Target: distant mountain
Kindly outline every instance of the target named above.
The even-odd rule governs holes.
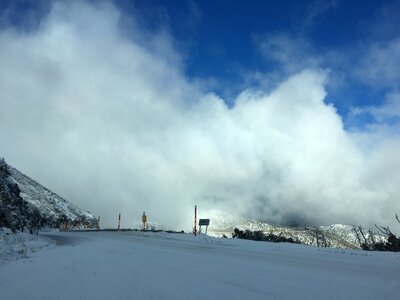
[[[220,211],[215,211],[210,213],[210,226],[208,231],[211,235],[218,236],[231,236],[235,228],[242,230],[261,231],[267,234],[271,233],[296,240],[303,244],[324,247],[348,249],[357,249],[361,248],[361,243],[364,242],[364,238],[368,241],[386,241],[385,237],[360,226],[337,224],[325,226],[307,227],[302,227],[280,226],[245,218],[232,216]]]
[[[62,224],[68,223],[70,225],[80,227],[91,228],[97,226],[97,219],[91,214],[70,203],[64,199],[8,164],[0,157],[0,226],[8,227],[15,230],[19,230],[25,227],[31,230],[40,226],[58,227]]]

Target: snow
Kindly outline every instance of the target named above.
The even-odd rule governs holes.
[[[12,182],[18,184],[21,191],[21,197],[38,208],[43,217],[50,219],[57,219],[61,216],[64,216],[71,220],[74,220],[78,218],[83,217],[89,220],[96,220],[96,218],[90,213],[79,208],[48,189],[29,177],[19,171],[15,168],[7,164],[7,167],[11,174],[10,178]]]
[[[48,247],[55,244],[51,240],[42,238],[41,236],[32,235],[28,233],[24,232],[19,232],[14,234],[10,229],[6,228],[0,228],[0,265],[7,261],[14,260],[20,258],[28,257],[32,253],[34,253],[45,247]]]
[[[318,244],[316,237],[316,230],[318,228],[319,236],[323,235],[327,246],[332,248],[351,249],[361,249],[360,244],[355,233],[355,229],[359,230],[359,226],[351,225],[335,224],[326,226],[310,227],[303,227],[283,226],[275,225],[260,221],[242,217],[230,215],[226,212],[215,210],[207,212],[207,216],[211,216],[211,223],[207,233],[215,237],[222,237],[223,235],[230,237],[235,227],[241,230],[262,231],[266,234],[272,233],[296,240],[300,241],[303,244],[317,246]],[[386,238],[380,234],[376,233],[373,233],[373,237],[376,242],[386,242]],[[369,230],[367,228],[361,227],[366,238],[370,240],[371,238]]]
[[[7,262],[0,266],[0,284],[2,300],[21,299],[202,299],[380,299],[397,299],[398,293],[400,266],[400,253],[376,252],[367,252],[359,250],[345,250],[322,248],[283,243],[279,244],[230,239],[218,239],[201,235],[196,238],[189,234],[147,233],[140,232],[52,232],[42,234],[42,238],[46,238],[55,241],[57,245],[28,255],[28,258]]]

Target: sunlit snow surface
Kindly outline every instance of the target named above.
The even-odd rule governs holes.
[[[330,249],[282,243],[278,244],[234,239],[220,239],[202,236],[195,238],[189,234],[147,233],[139,232],[55,232],[41,235],[57,242],[56,246],[44,249],[25,258],[5,263],[0,266],[0,277],[1,299],[175,299],[342,299],[397,299],[400,280],[400,255],[396,253]]]

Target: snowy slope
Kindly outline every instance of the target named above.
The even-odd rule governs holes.
[[[40,236],[31,234],[26,232],[20,232],[12,233],[11,229],[5,228],[0,228],[0,265],[8,261],[23,258],[28,258],[31,254],[36,252],[45,247],[48,247],[55,244],[50,240],[46,239]]]
[[[79,208],[56,194],[29,177],[25,175],[13,167],[7,164],[3,160],[1,164],[5,164],[9,174],[7,180],[18,185],[20,192],[19,196],[24,200],[37,209],[47,225],[53,226],[57,226],[66,221],[71,224],[80,225],[86,227],[96,227],[97,221],[95,217],[90,213]]]
[[[354,249],[361,248],[355,232],[358,226],[350,225],[336,224],[327,226],[309,227],[294,227],[273,225],[267,223],[241,217],[235,217],[224,212],[218,211],[212,211],[210,214],[211,222],[210,227],[208,232],[212,235],[218,237],[225,235],[230,237],[234,229],[237,228],[241,230],[260,231],[267,233],[281,234],[287,238],[292,238],[299,241],[303,244],[317,246],[318,244],[316,236],[317,234],[319,239],[324,238],[327,247],[347,249]],[[374,239],[377,241],[386,241],[385,237],[374,232]],[[370,237],[367,229],[363,228],[367,239]],[[322,241],[319,241],[319,245],[321,246]]]
[[[277,299],[355,299],[397,299],[400,269],[400,256],[396,253],[330,249],[283,243],[263,243],[245,240],[229,239],[221,239],[199,236],[195,239],[191,234],[181,234],[126,232],[60,232],[47,235],[57,242],[58,246],[44,249],[36,253],[30,254],[29,258],[7,263],[0,267],[1,298],[9,300],[24,299],[36,300],[49,299],[97,299],[159,299],[170,300],[222,299],[237,300],[250,299],[254,300]]]

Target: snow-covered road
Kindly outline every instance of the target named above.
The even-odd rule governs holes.
[[[318,248],[289,244],[277,244],[239,240],[198,237],[194,239],[190,234],[148,233],[137,232],[53,232],[47,234],[48,238],[55,239],[57,245],[32,254],[27,258],[0,264],[0,299],[4,300],[87,299],[244,299],[395,299],[399,298],[400,274],[400,253],[385,253]]]

